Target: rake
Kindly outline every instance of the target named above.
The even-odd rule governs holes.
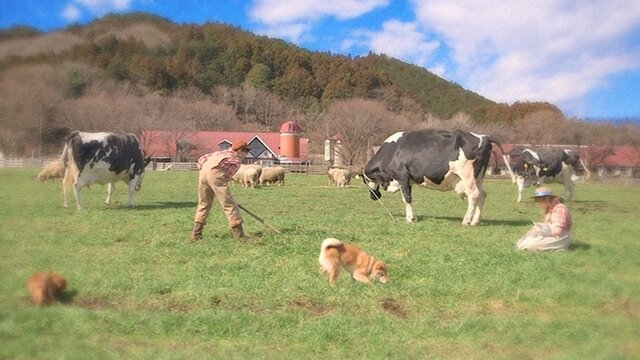
[[[238,203],[237,202],[238,207],[257,220],[269,228],[277,233],[281,233],[281,231],[272,225],[267,222],[263,219],[245,207]]]

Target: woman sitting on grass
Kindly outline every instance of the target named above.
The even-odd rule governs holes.
[[[544,187],[536,189],[533,197],[545,216],[543,223],[535,222],[531,229],[516,244],[518,250],[565,250],[569,247],[571,240],[570,234],[572,225],[571,215],[567,207],[554,194],[550,188]]]

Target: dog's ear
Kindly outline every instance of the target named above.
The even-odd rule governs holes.
[[[386,263],[385,263],[381,261],[377,261],[377,262],[374,267],[375,268],[379,270],[384,271],[386,272],[388,269]]]

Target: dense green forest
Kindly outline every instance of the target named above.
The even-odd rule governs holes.
[[[342,103],[351,101],[368,110],[375,104],[382,122],[394,125],[389,128],[433,125],[447,122],[473,126],[483,126],[508,135],[504,128],[518,128],[529,117],[566,121],[560,110],[550,103],[499,104],[441,78],[425,69],[379,54],[356,57],[309,51],[281,40],[260,36],[226,24],[179,25],[157,16],[141,13],[107,15],[87,25],[76,25],[45,34],[23,26],[0,31],[0,110],[4,115],[0,122],[0,146],[9,154],[33,154],[37,143],[39,154],[50,152],[58,146],[61,137],[73,127],[87,130],[118,129],[133,131],[151,127],[190,130],[232,129],[241,130],[273,129],[286,118],[293,118],[302,123],[308,135],[316,141],[332,131],[331,121],[347,121],[351,114],[338,112]]]

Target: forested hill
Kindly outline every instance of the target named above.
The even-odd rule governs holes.
[[[541,109],[559,111],[555,106],[544,103],[529,103],[512,106],[496,103],[437,76],[422,68],[382,55],[373,54],[355,58],[327,53],[307,51],[284,41],[260,36],[225,24],[179,25],[149,14],[137,13],[125,15],[108,15],[85,26],[73,26],[51,33],[40,33],[32,29],[20,27],[0,32],[0,71],[5,71],[16,65],[34,64],[82,63],[100,71],[104,77],[121,82],[129,82],[169,96],[177,90],[193,87],[208,95],[218,86],[236,88],[247,84],[302,107],[321,107],[336,99],[368,98],[384,101],[390,110],[401,111],[403,99],[410,99],[421,106],[424,113],[445,120],[458,113],[466,113],[475,121],[483,123],[513,121],[524,115]],[[66,85],[71,96],[81,96],[86,81],[76,78]]]

